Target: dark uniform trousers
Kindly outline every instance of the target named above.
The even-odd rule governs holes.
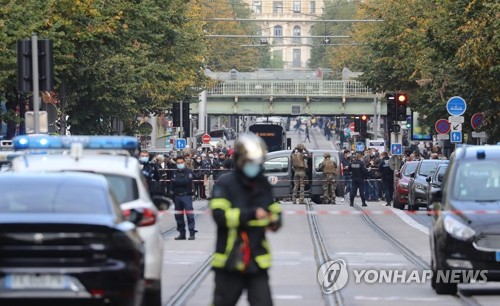
[[[248,301],[251,306],[273,306],[267,270],[260,270],[256,273],[251,273],[243,274],[240,272],[231,272],[219,269],[215,269],[215,283],[216,285],[214,295],[214,306],[233,306],[237,304],[239,298],[242,293],[244,288],[247,288],[247,293]],[[231,290],[226,289],[231,288]]]
[[[357,192],[359,188],[360,196],[362,201],[362,205],[366,205],[364,187],[364,182],[362,178],[358,178],[354,177],[353,176],[352,181],[350,196],[350,205],[352,206],[354,203],[354,199],[357,193]]]
[[[394,188],[393,181],[389,179],[382,178],[382,181],[384,189],[384,196],[387,204],[389,204],[392,202],[393,198]]]
[[[195,222],[193,212],[192,214],[193,209],[192,196],[190,195],[175,195],[174,199],[175,207],[176,212],[189,211],[186,215],[188,223],[188,229],[191,234],[195,233]],[[180,213],[176,213],[175,217],[177,225],[177,230],[181,233],[185,233],[186,231],[185,225],[184,214]]]

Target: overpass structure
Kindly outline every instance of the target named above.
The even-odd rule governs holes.
[[[284,116],[311,115],[385,115],[387,111],[387,106],[380,93],[374,93],[360,82],[355,80],[325,80],[317,78],[317,71],[311,70],[302,72],[290,71],[251,73],[205,73],[211,77],[217,80],[217,84],[204,92],[197,98],[191,100],[191,113],[195,114],[216,115],[261,115]]]

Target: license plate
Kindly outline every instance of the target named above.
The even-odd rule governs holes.
[[[66,275],[54,274],[12,274],[7,276],[6,281],[6,287],[10,289],[63,289],[67,287],[67,279]]]
[[[499,262],[500,262],[500,251],[496,251],[496,261]]]

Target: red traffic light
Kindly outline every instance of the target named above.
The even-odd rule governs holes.
[[[403,104],[403,105],[407,104],[408,100],[408,95],[405,93],[397,93],[396,98],[397,103],[399,104]]]
[[[366,115],[362,115],[361,118],[362,121],[366,121],[368,118],[368,116]]]

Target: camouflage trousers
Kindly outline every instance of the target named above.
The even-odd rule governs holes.
[[[294,184],[292,197],[292,201],[295,205],[297,197],[297,193],[299,196],[299,201],[300,203],[304,203],[304,191],[305,187],[306,175],[305,170],[296,170],[294,174]]]
[[[330,202],[335,205],[336,197],[336,184],[335,175],[333,174],[326,174],[325,176],[325,180],[323,184],[323,188],[324,192],[323,198],[324,204],[326,204]]]

